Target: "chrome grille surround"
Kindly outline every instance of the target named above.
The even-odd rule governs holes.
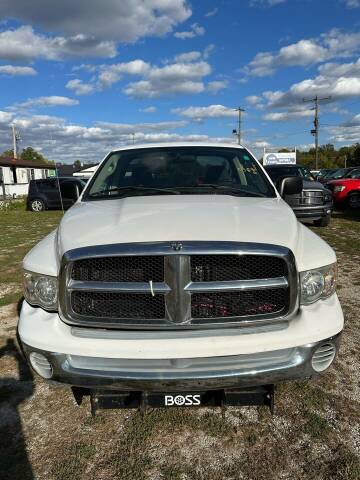
[[[299,195],[292,195],[286,196],[285,200],[290,206],[294,207],[315,207],[322,206],[326,203],[325,200],[324,190],[308,190],[304,189]]]
[[[260,326],[279,323],[286,324],[296,313],[299,307],[298,278],[294,255],[289,249],[281,246],[260,243],[183,241],[181,250],[175,250],[171,242],[138,243],[105,245],[80,248],[66,252],[63,256],[60,269],[59,300],[59,315],[66,324],[91,327],[133,329],[204,329],[224,327],[251,326]],[[191,255],[261,255],[281,258],[287,266],[287,276],[272,278],[226,281],[196,282],[191,280]],[[282,312],[253,314],[248,316],[230,317],[192,318],[192,294],[204,292],[213,293],[255,291],[281,288],[288,289],[288,299],[287,308]],[[98,317],[80,315],[74,311],[70,296],[73,291],[98,292],[108,292],[165,295],[165,318],[145,318],[141,319]],[[114,257],[119,256],[163,256],[165,276],[164,282],[123,282],[105,282],[72,280],[71,275],[74,261],[91,258]]]

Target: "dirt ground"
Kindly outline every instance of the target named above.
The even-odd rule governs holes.
[[[220,409],[182,409],[150,410],[143,419],[136,411],[102,411],[92,419],[87,401],[78,408],[67,388],[49,386],[38,377],[34,378],[19,352],[15,338],[18,307],[16,301],[20,296],[20,261],[25,251],[56,224],[59,218],[58,212],[23,215],[21,231],[16,226],[16,213],[0,213],[0,225],[5,233],[0,248],[0,370],[0,479],[83,480],[117,479],[218,480],[242,479],[249,480],[270,479],[358,480],[360,476],[360,314],[360,216],[351,219],[345,214],[336,214],[329,228],[315,230],[337,250],[340,277],[338,293],[346,315],[346,322],[340,354],[332,367],[323,375],[310,381],[286,383],[277,387],[275,417],[264,407],[228,408],[223,419]]]

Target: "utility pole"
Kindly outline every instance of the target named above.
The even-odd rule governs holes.
[[[17,159],[17,142],[21,140],[21,138],[19,132],[16,131],[15,125],[14,123],[10,126],[12,126],[13,147],[13,150],[14,158]]]
[[[13,155],[16,160],[17,158],[17,144],[16,135],[15,124],[12,124],[12,128],[13,146]]]
[[[237,135],[238,139],[238,143],[240,146],[241,142],[241,135],[242,117],[242,113],[245,112],[245,109],[238,107],[238,108],[234,110],[238,112],[238,128],[237,130],[233,130],[233,134],[234,133]]]
[[[315,139],[315,169],[318,170],[318,165],[319,161],[318,157],[319,129],[319,103],[322,101],[331,99],[331,96],[319,98],[317,94],[314,98],[308,99],[303,98],[303,102],[313,102],[314,104],[315,117],[314,118],[314,126],[315,128],[311,130],[311,134],[314,135]]]

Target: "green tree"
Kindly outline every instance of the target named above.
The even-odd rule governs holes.
[[[9,149],[9,150],[4,151],[0,156],[7,157],[9,157],[13,158],[14,154],[14,153],[13,149]]]
[[[23,149],[20,155],[21,160],[26,161],[32,161],[38,163],[43,163],[45,164],[50,162],[40,153],[31,147],[26,147],[28,148]]]
[[[82,168],[82,164],[80,160],[75,160],[74,163],[74,167],[75,165],[76,169],[80,169]]]

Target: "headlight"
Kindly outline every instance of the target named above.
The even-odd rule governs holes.
[[[342,192],[345,188],[345,186],[343,185],[337,185],[336,187],[335,185],[334,192]]]
[[[327,266],[312,270],[305,271],[300,273],[301,303],[301,304],[306,305],[313,303],[321,298],[325,298],[328,297],[334,293],[336,289],[337,275],[337,264],[335,263]]]
[[[23,276],[24,296],[28,303],[39,306],[47,310],[57,310],[58,290],[58,285],[57,278],[55,277],[25,271]]]

